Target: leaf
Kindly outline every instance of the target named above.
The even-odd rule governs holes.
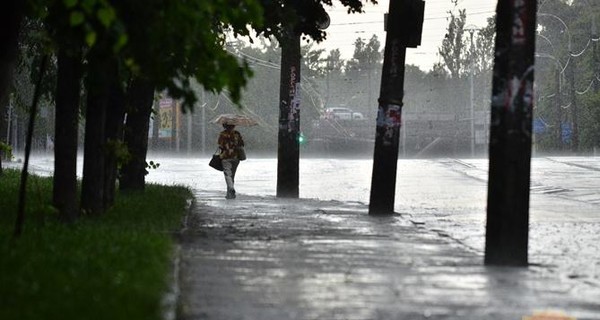
[[[83,0],[81,4],[85,11],[89,13],[93,11],[92,10],[96,3],[96,0]]]
[[[82,24],[84,22],[85,18],[84,14],[82,12],[78,11],[72,11],[70,17],[70,25],[73,26],[78,26]]]
[[[128,42],[128,38],[127,34],[123,33],[122,33],[117,40],[113,48],[115,52],[117,52],[121,50],[127,43]]]
[[[104,25],[107,29],[112,23],[116,17],[115,11],[111,8],[110,7],[106,8],[103,8],[99,9],[97,13],[97,17],[103,26]]]
[[[77,4],[78,0],[63,0],[63,4],[64,4],[66,8],[71,8],[73,7]]]
[[[97,36],[96,32],[92,31],[91,31],[86,34],[85,40],[88,46],[91,47],[95,44]]]

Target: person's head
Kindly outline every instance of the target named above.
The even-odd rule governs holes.
[[[224,129],[228,130],[232,130],[236,127],[234,125],[228,124],[223,124]]]

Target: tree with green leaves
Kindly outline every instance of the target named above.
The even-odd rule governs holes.
[[[140,134],[148,130],[154,90],[161,91],[166,89],[171,97],[183,99],[183,108],[191,111],[197,98],[191,85],[190,78],[195,78],[207,91],[218,92],[227,91],[235,102],[239,102],[242,90],[252,73],[248,63],[243,59],[238,59],[227,52],[225,46],[225,32],[230,31],[237,35],[249,36],[247,24],[262,26],[262,9],[257,1],[247,0],[228,8],[226,3],[197,1],[189,3],[154,1],[131,1],[119,4],[119,12],[122,12],[129,35],[130,43],[124,48],[134,63],[134,71],[129,81],[127,104],[127,122],[125,128],[125,142],[130,153],[128,161],[122,167],[121,189],[143,189],[146,170],[147,136]],[[173,22],[167,25],[162,22],[166,15]]]
[[[84,158],[84,178],[82,196],[82,207],[92,213],[101,213],[111,200],[105,193],[111,193],[113,178],[106,178],[114,171],[115,161],[105,162],[107,150],[120,135],[114,124],[122,122],[121,111],[107,108],[126,104],[136,104],[135,99],[125,97],[143,95],[152,99],[155,86],[158,90],[167,90],[171,96],[183,99],[185,107],[192,106],[196,98],[190,85],[190,78],[195,78],[208,89],[218,92],[227,89],[235,101],[239,101],[241,89],[251,74],[247,64],[228,54],[223,47],[225,30],[230,30],[239,35],[248,35],[248,23],[261,26],[262,8],[257,1],[250,0],[239,2],[234,6],[215,1],[170,2],[160,1],[58,0],[29,0],[27,16],[31,19],[41,21],[47,30],[49,41],[56,50],[59,69],[56,92],[57,112],[57,123],[61,123],[58,133],[69,141],[59,141],[55,149],[56,157],[57,173],[60,177],[55,185],[55,204],[66,221],[73,221],[73,202],[65,203],[66,199],[77,199],[71,192],[62,192],[73,188],[62,189],[67,183],[72,185],[75,169],[72,155],[76,154],[76,135],[72,129],[77,127],[78,105],[81,79],[85,76],[86,105],[86,148],[90,148]],[[140,78],[151,85],[152,90],[130,90],[139,82],[128,80]],[[134,129],[133,135],[146,136],[148,131]],[[71,134],[60,130],[69,127]],[[111,120],[107,123],[105,119],[107,112]],[[117,135],[110,137],[106,132]]]
[[[443,62],[443,66],[449,71],[450,75],[453,79],[457,79],[464,75],[467,70],[468,65],[466,61],[468,60],[467,51],[467,43],[465,37],[466,9],[458,9],[458,16],[451,11],[449,12],[449,24],[441,46],[438,50],[438,52]]]
[[[55,160],[53,186],[53,204],[58,210],[60,214],[60,219],[68,223],[75,221],[79,212],[77,192],[77,178],[76,174],[79,119],[81,95],[81,79],[83,71],[83,46],[81,42],[84,32],[83,27],[71,25],[77,23],[77,17],[71,22],[70,13],[67,7],[59,3],[55,3],[50,9],[50,13],[47,21],[50,36],[56,39],[58,48],[57,57],[57,78],[55,92],[55,135],[54,142]]]
[[[598,97],[600,61],[597,41],[599,37],[596,22],[599,10],[588,1],[583,0],[573,1],[547,0],[540,3],[538,13],[538,29],[536,41],[536,71],[537,103],[535,113],[536,123],[543,124],[536,136],[536,145],[540,151],[577,152],[591,152],[600,146],[596,122],[600,120],[598,116]]]
[[[475,70],[474,69],[476,75],[486,74],[490,73],[492,69],[494,54],[494,45],[496,28],[495,21],[495,17],[488,17],[486,26],[472,31],[474,33],[473,50],[469,44],[468,56],[472,58]]]
[[[381,44],[377,36],[374,34],[368,42],[359,37],[355,41],[354,46],[355,46],[353,55],[352,59],[348,61],[347,68],[349,70],[368,71],[381,66],[382,62],[383,56],[381,49]]]
[[[365,113],[369,111],[368,107],[376,104],[375,98],[378,93],[374,87],[376,82],[380,77],[383,61],[383,53],[381,50],[381,44],[377,36],[373,35],[367,42],[360,37],[356,39],[353,57],[348,61],[345,72],[351,83],[355,84],[352,89],[355,93],[350,98],[355,95],[355,99],[346,103],[350,103],[355,110]],[[366,78],[366,86],[362,85],[365,81],[361,80]]]

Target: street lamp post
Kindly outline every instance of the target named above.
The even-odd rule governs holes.
[[[201,118],[201,124],[202,122],[201,131],[201,154],[204,155],[206,151],[205,149],[206,147],[206,105],[207,105],[205,101],[205,92],[206,91],[202,90],[202,97]]]
[[[479,29],[475,26],[469,26],[464,29],[470,33],[470,43],[471,47],[470,62],[470,143],[471,157],[475,157],[475,139],[474,116],[474,47],[473,38],[474,32]]]

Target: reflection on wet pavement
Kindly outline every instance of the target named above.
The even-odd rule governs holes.
[[[543,267],[517,268],[484,268],[481,255],[467,250],[455,241],[415,225],[401,215],[383,218],[368,217],[365,205],[313,200],[290,200],[242,195],[235,201],[221,200],[221,194],[198,191],[199,202],[189,221],[189,230],[183,238],[181,319],[519,319],[535,310],[551,308],[565,311],[579,319],[600,319],[599,288],[575,293],[569,280],[548,276]]]

